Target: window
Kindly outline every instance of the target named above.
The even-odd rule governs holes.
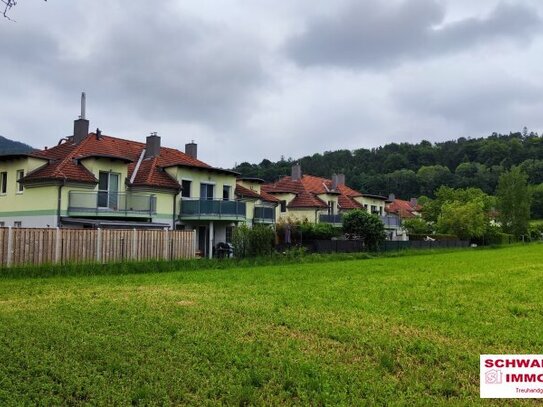
[[[7,172],[1,172],[0,175],[0,194],[5,195],[7,192]]]
[[[19,228],[22,227],[22,222],[20,221],[14,221],[14,226],[15,228]]]
[[[230,191],[231,187],[228,185],[224,185],[223,188],[223,200],[227,200],[226,201],[230,200]]]
[[[101,171],[99,174],[98,197],[98,208],[109,208],[114,210],[118,208],[119,182],[119,174],[110,172]]]
[[[328,201],[328,215],[333,215],[334,213],[334,202],[332,201]]]
[[[5,226],[5,222],[4,221],[0,221],[0,227],[4,227]]]
[[[192,181],[188,180],[182,180],[182,197],[186,198],[190,198],[191,196],[191,189]]]
[[[231,226],[227,226],[226,228],[226,232],[225,239],[226,243],[231,243],[232,241],[233,227]]]
[[[24,188],[21,182],[19,182],[24,176],[24,170],[17,170],[16,175],[17,182],[17,186],[16,189],[17,193],[22,193],[24,190]]]
[[[377,206],[373,205],[371,205],[371,213],[374,214],[378,213]]]
[[[212,184],[201,183],[200,186],[200,199],[205,200],[213,200],[214,196],[214,185]]]
[[[280,200],[280,211],[282,212],[286,212],[286,200],[282,200],[281,202]]]

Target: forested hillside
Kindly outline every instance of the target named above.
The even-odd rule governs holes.
[[[289,159],[272,162],[265,159],[259,164],[252,164],[245,162],[234,168],[245,176],[253,176],[272,181],[289,174],[292,163],[298,160],[301,164],[303,172],[325,177],[330,177],[333,172],[345,173],[348,184],[366,193],[386,195],[393,191],[397,196],[405,198],[423,195],[432,196],[438,186],[443,185],[454,187],[477,187],[490,194],[494,194],[500,174],[514,165],[520,165],[528,175],[530,184],[543,184],[543,138],[536,133],[529,133],[526,129],[521,133],[512,133],[508,135],[494,134],[487,138],[470,139],[460,138],[456,140],[432,144],[425,140],[417,144],[395,143],[372,149],[342,150],[307,156],[297,160]]]
[[[26,152],[30,151],[34,148],[26,144],[15,141],[10,140],[4,137],[0,136],[0,155],[7,154]]]

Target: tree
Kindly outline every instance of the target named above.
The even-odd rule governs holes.
[[[363,210],[359,209],[346,213],[343,217],[343,231],[347,234],[355,236],[363,240],[366,246],[373,250],[377,249],[381,243],[385,240],[386,236],[383,222],[375,215],[370,214]]]
[[[4,5],[4,9],[2,12],[3,16],[8,19],[11,20],[7,15],[10,9],[13,7],[17,5],[17,0],[0,0]],[[48,0],[43,0],[46,1]]]
[[[416,218],[406,219],[402,222],[402,226],[407,230],[409,234],[431,234],[433,231],[431,225],[427,222],[421,218],[417,217]]]
[[[436,165],[432,166],[424,166],[420,168],[417,172],[417,177],[421,186],[421,192],[426,195],[433,196],[435,193],[436,189],[443,185],[451,185],[454,179],[454,175],[450,171],[448,168],[441,165]]]
[[[531,209],[531,218],[536,219],[543,219],[543,183],[538,185],[531,187],[532,200]]]
[[[530,217],[530,209],[532,197],[527,182],[527,175],[522,171],[520,167],[516,166],[509,171],[500,176],[497,189],[497,194],[499,215],[499,219],[505,232],[520,237],[528,233],[528,229]]]
[[[485,233],[489,224],[488,217],[484,210],[484,202],[480,199],[476,199],[465,203],[458,201],[448,202],[443,205],[440,217],[437,224],[437,228],[440,233],[451,234],[455,235],[462,240],[469,240],[475,238],[482,237]]]

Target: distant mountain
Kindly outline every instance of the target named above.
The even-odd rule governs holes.
[[[33,147],[23,143],[7,139],[7,138],[0,136],[0,155],[18,153],[23,153],[28,152],[33,150]]]

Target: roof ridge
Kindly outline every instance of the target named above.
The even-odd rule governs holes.
[[[78,144],[76,144],[74,149],[70,152],[60,161],[55,170],[55,172],[57,172],[65,178],[66,178],[66,174],[62,171],[62,166],[70,160],[76,153],[80,151],[82,146],[87,143],[90,138],[89,139],[89,134]],[[89,172],[88,169],[84,168]]]

